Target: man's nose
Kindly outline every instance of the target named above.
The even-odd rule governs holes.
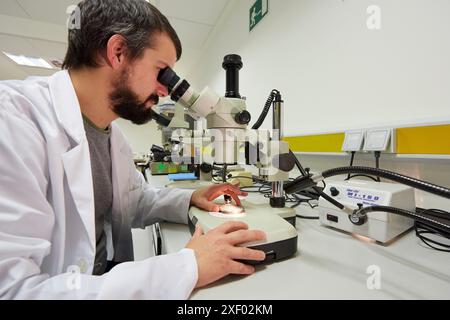
[[[158,82],[157,83],[156,92],[159,97],[164,97],[168,95],[168,91],[167,87]]]

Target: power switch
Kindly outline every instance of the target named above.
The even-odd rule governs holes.
[[[266,256],[264,262],[268,262],[276,260],[276,253],[274,251],[270,251],[266,253]]]
[[[334,215],[328,214],[327,215],[327,220],[334,222],[338,223],[336,222],[338,222],[338,217]]]

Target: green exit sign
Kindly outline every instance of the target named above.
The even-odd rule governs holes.
[[[254,4],[252,6],[249,11],[249,30],[251,31],[263,18],[268,12],[268,0],[256,0]]]

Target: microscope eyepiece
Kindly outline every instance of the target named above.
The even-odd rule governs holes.
[[[189,89],[190,85],[186,80],[182,80],[182,81],[171,94],[171,99],[176,102],[183,96],[188,89]]]
[[[239,71],[243,66],[242,60],[240,56],[236,54],[229,54],[225,56],[223,61],[222,66],[225,69],[233,68],[237,68]]]
[[[180,79],[177,75],[170,67],[166,67],[160,71],[157,79],[158,81],[159,82],[168,88],[169,92],[171,92]]]
[[[223,61],[222,66],[226,71],[226,90],[225,97],[232,98],[241,98],[239,91],[239,71],[243,65],[242,60],[240,56],[236,54],[230,54],[225,56]]]
[[[165,67],[167,68],[162,69],[159,74],[157,78],[158,82],[167,87],[172,100],[176,102],[183,96],[190,87],[190,84],[184,79],[180,81],[180,77],[169,67]]]

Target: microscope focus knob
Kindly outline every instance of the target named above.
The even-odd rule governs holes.
[[[235,115],[235,119],[236,123],[243,125],[245,125],[249,123],[251,119],[251,115],[250,114],[247,110],[243,110]]]
[[[357,203],[358,209],[354,210],[354,212],[350,215],[349,216],[349,220],[355,225],[361,226],[362,225],[367,222],[367,215],[358,215],[357,213],[363,208],[363,204],[361,203]]]
[[[205,173],[209,173],[211,172],[213,168],[212,165],[211,165],[207,163],[202,163],[200,166],[200,170]]]
[[[352,224],[359,226],[360,226],[366,223],[367,219],[367,217],[366,215],[362,216],[357,216],[356,214],[353,214],[349,215],[349,220],[350,220]]]
[[[340,193],[339,192],[335,187],[331,187],[330,190],[331,195],[335,197],[336,196]]]

